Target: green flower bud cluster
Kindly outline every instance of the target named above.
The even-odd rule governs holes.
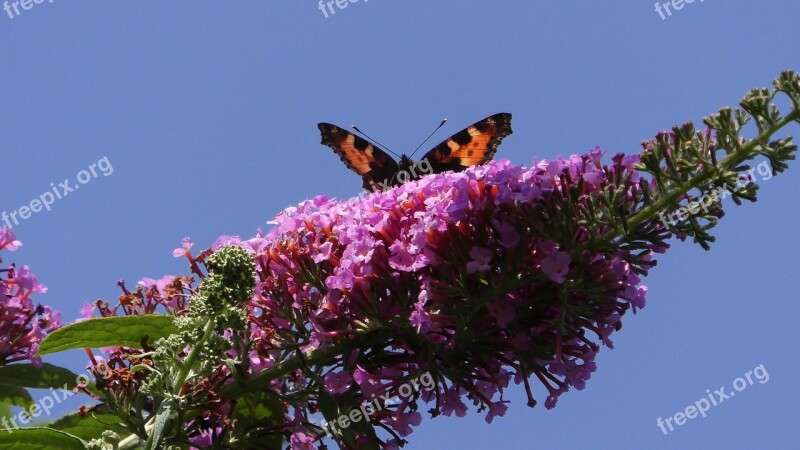
[[[174,323],[178,333],[159,339],[155,344],[156,349],[152,355],[156,368],[141,385],[141,392],[158,397],[170,397],[174,395],[176,380],[180,379],[180,385],[187,379],[178,375],[183,371],[192,377],[210,376],[214,366],[213,362],[220,360],[231,347],[231,343],[220,336],[226,328],[244,329],[247,309],[242,306],[252,297],[255,281],[255,264],[251,255],[239,246],[228,246],[220,249],[205,261],[210,275],[204,279],[199,289],[199,293],[189,299],[189,315],[174,317]],[[197,358],[190,361],[178,362],[188,357],[184,353],[187,348],[197,352]],[[204,330],[211,321],[217,334],[205,335]],[[182,367],[182,364],[189,364],[192,369]]]
[[[220,249],[210,256],[205,264],[211,275],[203,282],[203,290],[210,296],[217,297],[228,306],[238,306],[250,300],[253,294],[253,289],[255,282],[255,264],[252,255],[242,248],[237,246],[227,246]]]
[[[190,315],[197,317],[213,317],[217,322],[217,332],[227,327],[238,329],[243,327],[246,317],[246,310],[241,306],[249,301],[253,294],[255,281],[255,265],[252,255],[242,248],[237,246],[227,246],[218,250],[207,259],[205,264],[209,271],[209,276],[204,279],[199,294],[189,300]]]
[[[86,446],[88,450],[115,450],[119,448],[120,436],[116,433],[109,430],[105,430],[102,434],[100,439],[94,439],[88,442]]]

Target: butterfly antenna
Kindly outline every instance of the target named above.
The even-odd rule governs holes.
[[[414,150],[409,157],[409,158],[415,154],[425,143],[426,142],[447,122],[447,118],[444,118],[437,128]]]
[[[389,149],[385,146],[374,139],[373,139],[360,130],[355,124],[350,127],[362,135],[367,138],[368,142],[369,141],[378,147],[382,147],[385,150],[399,158],[401,156],[397,154]]]

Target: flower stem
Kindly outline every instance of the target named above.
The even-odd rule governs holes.
[[[191,371],[200,355],[202,348],[212,335],[216,322],[213,318],[209,318],[205,327],[203,336],[199,342],[194,345],[188,357],[184,361],[173,386],[173,394],[178,395],[190,372]]]
[[[179,371],[173,383],[172,392],[173,396],[179,396],[182,388],[199,357],[203,347],[210,338],[214,330],[216,323],[215,319],[212,317],[207,320],[202,338],[193,345],[192,349],[187,357],[183,362]],[[172,402],[165,400],[160,403],[158,408],[154,413],[150,415],[148,422],[145,427],[149,435],[148,439],[145,445],[145,449],[155,448],[159,448],[158,438],[154,438],[152,428],[155,424],[155,420],[160,416],[163,411],[166,404]],[[135,445],[141,442],[137,437],[130,436],[123,441],[126,445]],[[157,430],[157,434],[161,434]]]
[[[304,356],[295,356],[282,361],[274,366],[254,374],[250,378],[230,384],[222,388],[220,392],[224,397],[235,397],[242,394],[267,385],[270,380],[276,379],[306,365],[313,366],[325,363],[345,353],[346,348],[353,348],[353,341],[349,341],[347,347],[343,344],[331,345],[326,350],[315,350]],[[357,340],[355,347],[365,348],[388,339],[392,336],[389,330],[373,330],[360,332],[353,337]]]
[[[691,190],[700,186],[706,182],[713,176],[714,172],[711,168],[706,168],[686,183],[679,186],[674,190],[638,212],[627,219],[628,229],[632,230],[642,223],[655,217],[667,207],[677,202],[679,198]],[[764,131],[755,138],[729,154],[718,163],[722,168],[733,167],[753,157],[753,151],[755,147],[768,141],[771,136],[785,126],[800,119],[800,110],[794,110],[782,119],[778,121],[771,127]]]
[[[131,435],[120,441],[117,447],[120,450],[129,450],[140,449],[143,442],[141,438],[135,434],[131,434]]]

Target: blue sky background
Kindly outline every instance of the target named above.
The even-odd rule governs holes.
[[[115,169],[13,228],[25,247],[2,257],[29,265],[50,291],[36,299],[62,310],[67,321],[74,320],[83,301],[117,298],[116,281],[188,272],[184,260],[170,257],[184,235],[206,248],[219,234],[251,235],[285,207],[321,193],[343,198],[358,194],[361,183],[321,144],[316,122],[354,123],[396,151],[410,151],[446,116],[450,121],[433,143],[485,116],[502,111],[513,112],[513,133],[496,154],[518,163],[587,151],[597,144],[610,152],[638,152],[642,140],[685,120],[699,120],[723,106],[735,104],[752,87],[765,86],[785,68],[800,69],[797,1],[695,1],[663,21],[650,1],[580,2],[508,1],[374,1],[354,3],[326,19],[314,1],[226,2],[55,2],[39,4],[12,20],[0,10],[0,148],[3,181],[0,211],[12,211],[106,156]],[[522,387],[512,387],[509,414],[487,426],[483,414],[427,420],[410,437],[410,449],[449,448],[790,448],[798,439],[800,372],[795,343],[800,306],[796,298],[800,170],[795,162],[788,173],[763,182],[759,203],[736,207],[728,201],[729,213],[716,230],[719,240],[708,254],[694,244],[677,242],[645,281],[650,289],[647,308],[625,320],[614,350],[603,349],[598,358],[599,368],[584,391],[565,394],[554,411],[526,408]],[[676,413],[724,384],[729,392],[733,380],[762,363],[771,377],[664,436],[655,420]],[[45,358],[80,371],[85,361],[82,351]]]

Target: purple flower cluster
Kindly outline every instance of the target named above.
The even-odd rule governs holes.
[[[48,289],[38,282],[27,266],[17,267],[13,264],[0,269],[0,365],[30,359],[34,365],[41,365],[41,360],[36,355],[40,343],[47,333],[60,327],[60,313],[46,306],[34,305],[31,296],[35,293],[45,293]],[[0,232],[0,250],[14,251],[22,245],[8,227],[1,227]]]
[[[261,278],[252,305],[253,334],[264,338],[250,359],[267,368],[281,348],[326,349],[333,344],[350,350],[327,364],[324,386],[328,393],[343,398],[373,398],[386,392],[396,396],[398,387],[420,373],[431,372],[437,381],[437,389],[404,399],[371,416],[372,423],[384,428],[395,437],[381,444],[389,449],[419,423],[418,398],[432,405],[431,415],[465,415],[468,401],[485,412],[488,423],[508,409],[502,393],[511,381],[525,386],[530,406],[537,404],[529,380],[534,379],[544,388],[545,406],[550,409],[571,386],[581,391],[596,368],[594,360],[601,344],[611,347],[610,335],[619,329],[625,311],[644,307],[646,290],[638,278],[653,265],[651,254],[665,249],[647,246],[636,255],[598,237],[612,228],[589,224],[599,195],[614,192],[615,208],[634,210],[641,193],[635,156],[616,155],[611,166],[601,166],[602,152],[597,148],[587,155],[537,162],[531,167],[516,166],[504,160],[460,172],[429,176],[388,191],[339,202],[320,196],[289,208],[275,218],[273,230],[246,241],[224,236],[212,248],[234,244],[253,250]],[[389,330],[388,339],[373,345],[358,344],[358,337]],[[296,431],[291,442],[307,442],[315,436],[313,426]],[[310,423],[303,405],[294,405],[297,412],[291,423]],[[297,388],[297,375],[281,389]]]
[[[239,245],[252,253],[257,266],[257,285],[248,309],[246,330],[228,330],[223,337],[241,343],[246,355],[229,354],[244,363],[248,377],[265,380],[257,388],[271,390],[284,399],[284,423],[270,423],[270,432],[283,434],[293,449],[314,448],[326,433],[318,415],[333,398],[338,405],[336,415],[370,401],[377,405],[367,418],[373,427],[353,425],[334,437],[341,448],[358,448],[368,443],[396,449],[422,420],[421,407],[424,402],[430,415],[465,416],[471,403],[490,423],[508,410],[504,392],[511,382],[524,385],[531,408],[540,396],[549,410],[570,387],[581,391],[596,368],[594,360],[601,345],[612,347],[611,335],[620,329],[624,313],[644,307],[646,290],[639,280],[655,263],[651,257],[666,248],[646,241],[631,246],[616,239],[616,212],[641,209],[644,181],[633,168],[639,157],[615,154],[610,165],[601,165],[602,150],[594,149],[589,154],[534,162],[532,167],[515,166],[504,159],[461,172],[431,175],[387,191],[341,201],[320,196],[285,210],[275,218],[273,228],[248,240],[222,235],[211,247],[193,256],[189,238],[172,254],[188,259],[193,274],[203,279],[203,263],[210,254],[226,245]],[[125,314],[151,312],[159,303],[174,314],[183,314],[194,281],[188,277],[166,277],[159,280],[144,279],[138,290],[119,297]],[[225,397],[225,391],[237,382],[222,364],[214,377],[186,390],[213,391],[217,403],[202,416],[209,429],[203,440],[224,435],[231,422],[226,418],[238,397]],[[436,386],[407,393],[409,381],[428,373]],[[83,308],[87,318],[97,306],[104,317],[120,312],[99,301]],[[650,219],[641,225],[654,232],[662,243],[670,233]],[[291,364],[300,351],[307,355],[299,366]],[[375,429],[383,429],[389,436],[379,437]]]

